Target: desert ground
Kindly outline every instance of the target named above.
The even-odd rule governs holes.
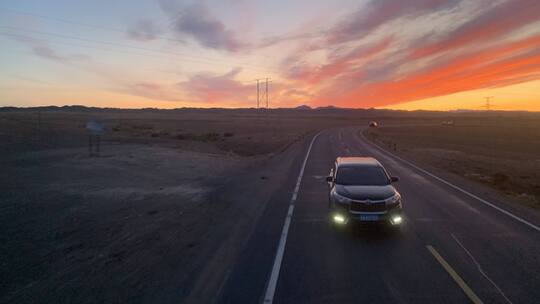
[[[394,126],[388,125],[379,128],[366,130],[368,137],[390,150],[425,167],[431,167],[455,174],[486,185],[499,191],[507,196],[510,202],[526,205],[535,208],[540,208],[540,119],[536,116],[507,116],[500,114],[493,114],[481,118],[475,117],[460,117],[452,118],[453,125],[445,125],[437,121],[424,121],[423,124]]]
[[[279,182],[287,178],[288,169],[317,130],[339,126],[366,126],[371,119],[380,122],[380,128],[366,130],[368,137],[383,146],[413,161],[467,177],[503,192],[517,203],[538,208],[540,193],[540,116],[535,114],[492,115],[452,114],[455,126],[441,126],[440,122],[450,118],[440,113],[408,113],[384,111],[300,110],[188,110],[40,109],[24,110],[11,109],[0,112],[1,189],[0,194],[0,302],[90,303],[101,302],[195,302],[212,300],[205,297],[205,290],[219,289],[230,265]],[[101,121],[105,127],[99,156],[89,156],[87,121]]]

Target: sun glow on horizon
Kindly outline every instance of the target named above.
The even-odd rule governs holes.
[[[385,109],[408,110],[427,110],[448,111],[464,109],[469,110],[486,110],[486,97],[490,97],[491,110],[510,111],[518,111],[522,110],[533,111],[540,111],[540,80],[527,82],[498,88],[473,90],[447,95],[441,96],[381,107],[379,107]]]

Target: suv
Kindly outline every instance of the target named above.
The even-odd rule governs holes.
[[[338,157],[327,179],[330,187],[329,199],[332,221],[337,224],[346,224],[351,221],[360,222],[371,222],[388,223],[395,226],[399,226],[403,222],[401,196],[391,183],[400,180],[396,177],[391,177],[384,168],[379,161],[371,157]]]

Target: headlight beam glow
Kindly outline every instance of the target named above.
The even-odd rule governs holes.
[[[392,224],[395,225],[401,224],[403,220],[401,216],[397,215],[395,217],[394,215],[391,219]]]
[[[341,224],[345,224],[346,220],[345,217],[339,214],[337,214],[333,216],[333,221],[336,223]]]

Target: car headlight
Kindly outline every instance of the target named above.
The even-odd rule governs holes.
[[[338,191],[334,191],[334,197],[337,202],[342,204],[346,204],[350,203],[350,199],[341,195],[336,192]]]
[[[403,222],[403,218],[399,215],[394,215],[391,219],[391,224],[394,225],[399,225]]]
[[[333,221],[338,224],[346,224],[347,220],[345,216],[340,214],[335,214],[333,217]]]
[[[396,193],[395,195],[385,200],[385,202],[387,205],[391,205],[399,203],[401,201],[401,197],[399,193]]]

